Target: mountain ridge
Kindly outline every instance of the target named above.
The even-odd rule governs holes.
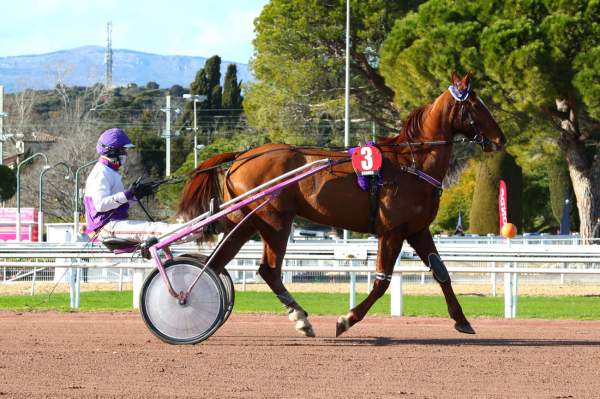
[[[104,81],[104,47],[90,45],[71,49],[59,50],[50,53],[0,57],[0,85],[4,85],[5,91],[9,93],[28,88],[40,90],[53,88],[60,81],[69,86],[89,86]],[[192,82],[198,70],[202,68],[207,59],[206,57],[182,55],[164,55],[125,49],[113,49],[113,86],[125,86],[131,83],[144,85],[151,80],[166,88],[176,84],[186,87]],[[221,67],[222,80],[229,64],[235,63],[237,67],[238,79],[245,82],[253,79],[252,78],[247,64],[222,60]]]

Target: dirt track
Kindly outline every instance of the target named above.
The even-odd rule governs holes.
[[[467,336],[455,332],[449,319],[371,317],[354,327],[342,338],[334,339],[334,317],[312,317],[319,338],[307,339],[296,335],[290,322],[283,316],[234,315],[211,339],[195,346],[172,346],[161,342],[148,331],[137,313],[26,313],[0,312],[0,396],[32,398],[43,397],[64,398],[118,397],[295,398],[480,398],[484,397],[501,398],[587,398],[600,397],[600,321],[556,321],[477,319],[471,321],[479,335]]]

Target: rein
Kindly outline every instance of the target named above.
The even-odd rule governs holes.
[[[418,177],[441,190],[442,183],[426,173],[416,168],[416,163],[413,151],[413,147],[417,147],[447,145],[458,143],[469,143],[480,145],[483,149],[488,144],[489,140],[482,135],[471,115],[465,107],[466,101],[469,97],[471,93],[471,89],[470,84],[465,90],[461,90],[455,85],[451,85],[448,89],[452,96],[459,104],[459,117],[462,119],[466,112],[467,122],[473,129],[475,133],[472,139],[464,138],[456,138],[452,140],[444,140],[422,141],[383,144],[377,145],[380,147],[410,147],[412,161],[410,166],[401,166],[401,170],[414,175]],[[195,169],[180,176],[172,177],[157,181],[152,185],[153,189],[165,184],[174,184],[185,180],[197,174],[220,168],[238,161],[253,159],[270,152],[285,150],[289,150],[291,148],[277,148],[244,157],[239,157],[231,161],[200,169]],[[348,151],[349,147],[336,147],[318,148],[331,151]],[[318,147],[298,147],[292,146],[291,149],[309,149]],[[347,158],[340,162],[349,161],[351,158]],[[393,152],[391,151],[386,151],[380,150],[383,152]],[[243,151],[247,153],[250,149]]]
[[[154,190],[165,184],[176,184],[185,180],[197,174],[224,167],[224,165],[228,165],[241,160],[247,160],[256,158],[270,152],[285,150],[289,150],[289,148],[282,148],[269,150],[256,154],[250,156],[237,158],[235,160],[200,169],[196,169],[179,176],[173,176],[160,180],[156,181],[151,185]],[[398,143],[383,144],[382,147],[417,147],[447,145],[458,143],[463,143],[482,144],[474,140],[470,140],[466,138],[457,138],[452,140],[445,140],[425,141]],[[414,157],[413,159],[413,166],[403,166],[402,170],[415,175],[419,177],[438,188],[442,186],[438,180],[419,170],[414,165]],[[338,151],[347,151],[348,147],[330,147],[325,150]],[[318,147],[291,147],[294,149],[302,148],[309,149]],[[349,156],[345,161],[350,161]],[[393,152],[391,151],[386,151],[382,150],[382,152]]]

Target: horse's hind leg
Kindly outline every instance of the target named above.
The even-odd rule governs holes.
[[[426,229],[407,238],[409,243],[417,253],[421,259],[431,270],[435,279],[439,283],[444,294],[450,316],[455,320],[455,328],[460,332],[474,334],[475,332],[466,318],[458,301],[452,287],[450,278],[446,268],[439,255],[432,238],[430,231],[427,227]]]
[[[226,265],[231,261],[243,246],[257,230],[250,222],[248,222],[241,226],[224,242],[223,242],[221,247],[214,255],[214,259],[211,259],[210,268],[214,270],[218,273],[223,270]]]
[[[263,221],[256,223],[259,227],[259,231],[264,242],[264,247],[262,260],[259,270],[259,274],[275,294],[288,311],[288,315],[291,321],[295,322],[295,329],[300,333],[309,337],[314,337],[315,335],[313,328],[307,318],[308,314],[295,300],[287,290],[282,281],[281,276],[281,271],[289,234],[290,233],[293,215],[289,215],[279,219],[267,222]]]

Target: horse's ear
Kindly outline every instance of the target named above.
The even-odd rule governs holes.
[[[463,89],[463,90],[469,87],[470,83],[471,76],[472,76],[471,72],[467,72],[467,73],[464,77],[461,82],[463,86],[463,87],[460,88]]]
[[[452,74],[451,79],[452,77],[452,84],[456,86],[457,85],[461,82],[462,79],[461,78],[456,71],[453,71]]]

